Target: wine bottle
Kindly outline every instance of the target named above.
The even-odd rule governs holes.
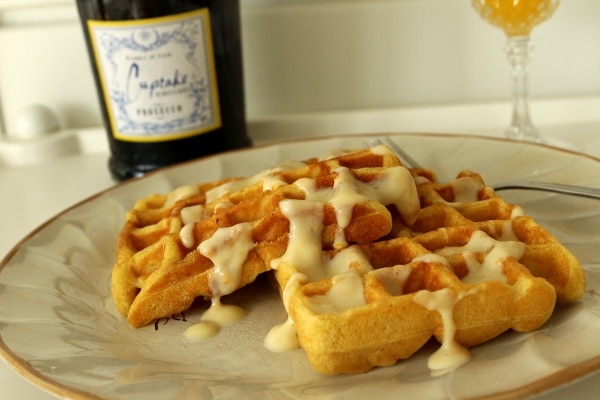
[[[76,0],[100,101],[102,115],[107,131],[111,154],[108,167],[116,180],[128,179],[170,164],[210,154],[251,145],[246,129],[239,7],[239,0]]]

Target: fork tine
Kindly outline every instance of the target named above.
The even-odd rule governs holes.
[[[406,168],[422,168],[418,162],[416,161],[408,154],[398,145],[387,136],[382,137],[384,138],[378,138],[379,143],[387,145],[398,157]]]

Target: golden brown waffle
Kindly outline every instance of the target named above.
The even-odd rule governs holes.
[[[286,251],[289,228],[289,222],[279,206],[282,200],[329,196],[332,203],[323,208],[323,228],[320,245],[325,248],[344,246],[346,242],[369,243],[385,235],[391,230],[392,220],[386,205],[397,202],[399,211],[406,214],[414,214],[419,205],[411,176],[391,152],[364,150],[319,160],[315,159],[269,170],[247,179],[239,178],[199,185],[184,186],[167,195],[153,195],[138,201],[127,214],[125,224],[119,236],[117,261],[112,274],[113,298],[119,310],[135,328],[146,325],[156,319],[170,316],[188,309],[196,297],[219,298],[253,281],[259,274],[271,269],[270,261]],[[351,185],[368,186],[386,179],[397,179],[396,184],[407,184],[411,201],[404,201],[405,194],[396,194],[378,200],[357,194],[348,210],[344,196],[352,191]],[[343,224],[337,223],[340,216],[348,219]],[[224,255],[235,254],[236,260]],[[340,194],[334,199],[332,193]]]
[[[392,234],[382,240],[327,252],[328,257],[321,267],[322,277],[311,268],[304,269],[292,260],[284,259],[275,267],[275,273],[290,318],[287,323],[295,327],[300,345],[306,352],[314,368],[325,374],[365,372],[376,366],[387,366],[412,355],[434,335],[443,345],[430,359],[430,368],[440,371],[455,367],[468,360],[467,348],[487,341],[510,329],[521,332],[533,331],[543,325],[551,315],[557,298],[567,301],[577,301],[583,294],[586,279],[576,258],[546,230],[524,215],[520,207],[507,203],[486,186],[479,175],[466,171],[449,183],[437,183],[431,170],[413,170],[421,205],[416,220],[410,223],[396,216]]]
[[[474,173],[465,170],[452,182],[439,183],[434,173],[426,169],[406,170],[388,148],[381,146],[275,168],[246,179],[238,178],[180,188],[167,195],[154,195],[139,201],[129,213],[119,238],[117,263],[113,273],[113,297],[121,313],[137,328],[188,309],[197,296],[214,300],[252,282],[259,274],[273,269],[289,319],[266,336],[267,347],[278,350],[295,337],[317,371],[327,374],[368,372],[373,367],[390,365],[413,354],[433,336],[443,344],[429,360],[432,370],[452,369],[468,359],[467,348],[492,339],[510,328],[524,333],[541,327],[551,315],[557,299],[576,302],[583,294],[586,282],[578,261],[550,233],[525,214],[520,207],[505,202]]]

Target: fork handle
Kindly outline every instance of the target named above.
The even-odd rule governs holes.
[[[570,195],[600,200],[600,189],[573,185],[549,183],[545,182],[524,181],[505,182],[490,186],[496,191],[514,189],[531,190],[535,190]],[[419,163],[408,154],[389,137],[385,136],[376,140],[377,143],[383,143],[389,146],[396,154],[404,165],[409,168],[420,167]]]
[[[504,190],[515,189],[534,190],[550,192],[570,195],[595,199],[600,200],[600,189],[573,185],[541,182],[535,182],[531,181],[527,182],[523,181],[524,182],[503,182],[495,185],[491,185],[493,189],[497,191]]]

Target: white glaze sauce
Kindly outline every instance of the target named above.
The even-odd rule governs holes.
[[[411,265],[398,265],[391,267],[381,268],[374,271],[375,275],[384,287],[387,292],[393,296],[398,296],[404,294],[404,286],[412,270]]]
[[[253,225],[249,222],[245,222],[229,227],[220,228],[208,239],[202,242],[198,247],[198,251],[213,262],[214,266],[210,273],[209,284],[212,292],[215,297],[229,294],[237,289],[241,278],[242,266],[248,254],[256,245],[252,238],[252,231]]]
[[[468,350],[458,344],[455,340],[456,326],[453,317],[455,305],[468,293],[463,293],[456,296],[450,288],[445,288],[434,292],[423,290],[416,293],[413,299],[416,303],[421,305],[431,311],[437,311],[440,315],[444,328],[443,338],[441,347],[432,354],[428,360],[428,366],[434,375],[442,374],[459,366],[469,361],[470,357]]]
[[[184,335],[187,339],[197,341],[208,339],[216,335],[220,332],[221,328],[229,325],[244,317],[246,314],[245,310],[238,306],[221,303],[220,298],[216,297],[212,299],[210,308],[205,312],[201,318],[201,322],[192,325],[185,330]]]
[[[183,226],[179,233],[182,244],[187,248],[193,248],[195,245],[194,226],[196,222],[198,222],[209,216],[209,214],[205,209],[203,205],[199,204],[197,205],[189,206],[181,209],[180,214],[181,221]]]
[[[310,309],[316,314],[341,313],[348,310],[365,305],[366,303],[364,296],[364,287],[361,275],[356,270],[350,270],[346,272],[332,277],[332,285],[326,294],[312,296],[307,299]]]
[[[280,202],[280,208],[283,214],[289,221],[290,225],[290,229],[287,248],[283,256],[271,262],[271,267],[276,270],[279,263],[285,262],[294,266],[296,270],[305,275],[312,281],[323,278],[322,261],[322,256],[321,235],[323,228],[323,204],[319,202],[308,201],[304,200],[287,199]]]
[[[288,315],[286,321],[271,328],[264,340],[264,345],[269,351],[279,352],[292,350],[299,347],[296,331],[293,320],[289,314],[289,302],[291,297],[296,291],[301,289],[301,285],[307,282],[308,278],[304,274],[298,273],[294,273],[289,279],[283,291],[282,296],[283,303],[285,310]]]
[[[480,182],[475,179],[471,177],[461,177],[451,182],[451,186],[453,190],[454,196],[454,202],[473,202],[478,200],[478,195],[480,191],[484,186]]]
[[[196,185],[185,185],[177,188],[170,192],[167,197],[165,201],[165,207],[171,206],[178,201],[187,198],[195,196],[200,194],[200,188]]]
[[[444,256],[455,254],[462,254],[466,262],[469,272],[462,280],[463,282],[476,284],[481,282],[493,280],[502,282],[506,282],[506,277],[503,268],[505,260],[510,257],[514,258],[518,260],[523,256],[526,247],[524,243],[516,241],[508,241],[504,242],[493,239],[482,231],[475,231],[466,245],[458,247],[449,247],[436,251],[436,254]],[[479,262],[476,257],[477,253],[484,254],[483,262]]]
[[[274,352],[281,352],[290,351],[298,348],[299,346],[296,330],[292,318],[288,316],[288,317],[284,323],[278,324],[272,327],[264,339],[263,344],[267,350]]]

